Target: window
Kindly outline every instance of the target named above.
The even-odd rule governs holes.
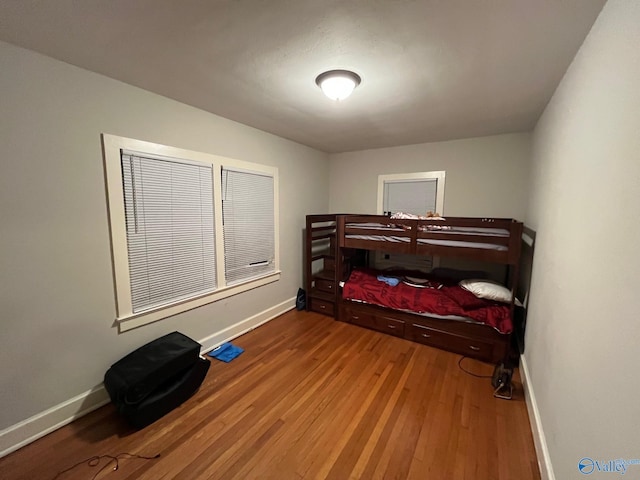
[[[419,215],[424,215],[430,211],[439,213],[443,215],[444,201],[445,171],[440,171],[402,174],[379,175],[378,180],[378,214],[391,214],[397,212],[401,212]],[[411,269],[430,270],[437,265],[437,260],[430,256],[423,256],[407,255],[392,253],[376,252],[374,260],[376,267],[383,268],[398,266]]]
[[[240,171],[224,168],[222,172],[222,194],[225,256],[225,277],[228,284],[234,284],[272,272],[274,268],[275,253],[274,234],[273,178],[267,175],[253,172]]]
[[[103,135],[117,306],[117,319],[121,330],[127,330],[253,288],[278,280],[277,169],[261,165],[109,135]]]
[[[212,165],[199,165],[124,151],[121,153],[123,180],[126,229],[132,308],[133,313],[216,290]]]
[[[394,213],[399,211],[418,215],[424,215],[429,211],[436,212],[443,214],[445,176],[444,171],[403,174],[380,175],[378,182],[378,214],[387,214]]]

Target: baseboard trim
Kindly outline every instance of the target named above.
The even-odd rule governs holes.
[[[534,391],[530,379],[531,379],[526,360],[523,354],[520,358],[520,368],[525,396],[525,401],[528,411],[530,424],[531,428],[541,476],[541,480],[555,480],[555,477],[541,420]]]
[[[109,398],[104,386],[100,385],[89,390],[5,429],[0,432],[0,458],[5,456],[63,426],[93,411],[109,402]]]
[[[208,352],[223,343],[229,341],[250,331],[271,320],[276,317],[285,313],[295,307],[295,296],[279,304],[269,308],[214,334],[199,341],[203,347],[202,353]]]
[[[0,431],[0,458],[5,456],[63,426],[64,426],[110,402],[105,387],[101,384],[94,388]],[[205,353],[223,343],[250,331],[295,307],[295,297],[291,298],[237,323],[200,341],[203,347],[201,352]]]

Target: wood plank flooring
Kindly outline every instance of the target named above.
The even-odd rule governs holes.
[[[1,479],[53,479],[57,473],[91,456],[127,452],[151,457],[160,453],[160,458],[149,460],[120,457],[118,470],[113,470],[115,464],[104,458],[96,468],[82,464],[59,476],[59,480],[105,478],[112,480],[207,479],[423,479],[524,480],[540,478],[522,390],[518,382],[513,401],[494,399],[489,379],[474,378],[460,370],[457,355],[339,322],[319,314],[292,311],[233,341],[246,352],[227,365],[214,359],[203,386],[190,400],[155,423],[138,432],[128,427],[109,404],[0,460]],[[491,375],[492,366],[465,358],[463,367],[478,374]]]

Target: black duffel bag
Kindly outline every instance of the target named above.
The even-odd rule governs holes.
[[[173,332],[157,339],[139,348],[112,365],[105,374],[104,381],[105,387],[117,409],[131,424],[137,427],[148,425],[185,401],[196,391],[204,379],[210,364],[199,356],[201,345],[190,338],[178,332]]]

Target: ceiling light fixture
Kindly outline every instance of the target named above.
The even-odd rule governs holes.
[[[339,101],[343,100],[349,96],[356,86],[360,84],[361,80],[360,76],[353,72],[345,70],[330,70],[319,75],[316,79],[316,83],[322,90],[325,95],[333,100]]]

